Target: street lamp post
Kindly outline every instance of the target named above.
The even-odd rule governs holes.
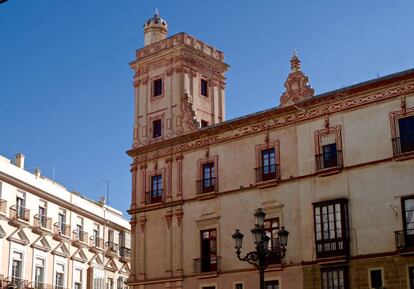
[[[254,227],[251,231],[253,237],[256,250],[248,253],[244,257],[240,257],[241,253],[243,235],[238,228],[232,236],[234,240],[236,252],[238,259],[249,263],[255,266],[259,270],[260,276],[260,289],[265,289],[264,280],[264,272],[268,265],[268,260],[276,258],[280,261],[285,256],[288,236],[289,232],[282,226],[277,235],[279,237],[276,248],[268,249],[270,238],[265,234],[264,225],[265,214],[261,208],[257,208],[255,213],[256,223]]]

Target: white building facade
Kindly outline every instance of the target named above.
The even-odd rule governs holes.
[[[14,162],[0,156],[0,261],[0,288],[12,285],[20,289],[33,288],[45,289],[49,288],[100,289],[124,289],[128,287],[123,283],[128,279],[130,270],[130,226],[128,221],[123,217],[121,212],[100,202],[91,201],[40,175],[39,169],[33,174],[24,169],[24,158],[23,154],[18,154]]]

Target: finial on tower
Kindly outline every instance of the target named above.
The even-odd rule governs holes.
[[[160,18],[160,16],[158,8],[155,8],[154,17],[156,18]]]
[[[303,100],[311,98],[314,94],[314,90],[309,84],[309,79],[301,70],[301,62],[298,56],[296,49],[294,49],[292,57],[290,61],[291,65],[291,71],[284,85],[286,90],[283,94],[280,99],[280,107],[291,105]]]
[[[293,55],[290,62],[291,62],[291,69],[293,72],[300,71],[300,66],[301,62],[298,56],[298,54],[296,48],[295,48],[293,52]]]

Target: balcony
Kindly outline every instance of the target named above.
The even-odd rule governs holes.
[[[209,274],[217,275],[221,270],[221,256],[212,255],[211,256],[198,258],[197,259],[193,259],[193,272],[196,274],[211,275]]]
[[[392,139],[393,151],[394,158],[398,159],[402,159],[411,158],[414,156],[414,135],[411,136],[394,138]]]
[[[349,239],[345,238],[335,238],[337,239],[317,240],[316,243],[316,248],[317,258],[337,257],[342,256],[349,256]]]
[[[97,236],[94,235],[89,238],[89,244],[90,248],[89,249],[91,252],[98,253],[103,251],[104,249],[104,240],[98,236]]]
[[[395,239],[396,249],[401,252],[408,251],[412,251],[414,248],[414,229],[407,229],[405,230],[397,231],[393,232],[395,233]]]
[[[29,221],[30,217],[30,210],[25,208],[25,207],[13,205],[13,206],[10,207],[10,217],[11,219],[10,224],[15,226],[19,227],[22,225],[27,225]]]
[[[52,219],[44,215],[41,215],[37,214],[34,216],[33,225],[33,232],[41,234],[49,232],[52,230]]]
[[[131,249],[124,247],[120,247],[120,258],[121,256],[120,261],[122,262],[126,262],[131,260]]]
[[[280,179],[280,175],[279,166],[278,164],[272,164],[274,165],[269,165],[261,167],[255,168],[255,177],[256,183],[260,189],[260,187],[265,187],[277,184],[277,183]]]
[[[2,281],[0,284],[4,287],[0,287],[1,288],[6,288],[25,289],[32,289],[33,287],[31,283],[27,280],[18,277],[12,276],[11,276],[2,280]]]
[[[319,175],[328,175],[337,173],[341,171],[343,166],[343,160],[342,151],[338,150],[337,151],[325,153],[320,154],[315,156],[316,162],[316,170]]]
[[[7,212],[7,201],[3,199],[0,199],[0,214],[6,214]]]
[[[207,193],[216,192],[217,190],[217,185],[216,178],[214,177],[210,178],[207,178],[200,180],[197,181],[197,194],[203,194]]]
[[[60,241],[64,239],[69,239],[70,237],[70,226],[60,222],[56,222],[54,225],[54,239]]]
[[[164,193],[163,189],[159,189],[157,190],[153,190],[145,193],[145,203],[146,205],[153,204],[161,203],[165,200],[163,200]]]
[[[72,240],[73,246],[80,247],[80,246],[84,246],[88,244],[88,233],[80,229],[75,229],[72,233]]]
[[[111,241],[107,241],[105,245],[106,247],[106,255],[109,257],[114,257],[118,255],[118,244],[115,243]]]

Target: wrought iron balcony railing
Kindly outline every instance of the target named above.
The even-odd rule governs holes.
[[[197,194],[200,194],[212,192],[217,192],[217,182],[215,177],[210,177],[212,178],[205,178],[197,181]]]
[[[211,256],[203,257],[195,259],[193,259],[193,272],[197,274],[209,272],[220,272],[221,270],[221,256],[212,255]]]
[[[54,234],[58,235],[62,235],[68,237],[70,237],[70,226],[65,224],[65,223],[60,222],[56,222],[54,225]]]
[[[131,259],[131,249],[124,247],[120,247],[120,254],[121,258],[123,258],[129,260]]]
[[[73,231],[73,236],[72,234],[74,241],[79,240],[80,242],[87,243],[88,239],[88,233],[80,229],[76,229],[74,230]]]
[[[13,205],[13,206],[10,207],[10,218],[15,219],[19,219],[28,222],[30,218],[30,210],[25,208],[25,207]]]
[[[0,213],[2,213],[6,214],[7,208],[7,201],[3,199],[0,199]]]
[[[261,167],[255,168],[256,183],[257,182],[262,182],[271,180],[275,180],[279,179],[279,165],[277,164],[272,164],[274,165],[269,165]]]
[[[107,241],[105,245],[106,245],[107,250],[111,253],[118,253],[118,244],[114,242],[110,241]]]
[[[393,149],[393,153],[395,156],[410,152],[414,152],[414,134],[410,136],[393,138],[392,141]]]
[[[396,247],[398,250],[409,249],[414,249],[414,229],[407,229],[405,230],[395,231],[395,241]]]
[[[36,214],[34,217],[34,222],[33,226],[36,228],[41,228],[49,230],[53,229],[52,228],[52,219],[48,217],[45,215]]]
[[[316,162],[316,169],[317,171],[326,169],[331,168],[336,168],[341,167],[343,166],[343,162],[342,151],[338,150],[333,152],[323,153],[315,156]]]
[[[89,239],[89,245],[90,247],[94,247],[100,249],[104,249],[104,242],[103,238],[100,238],[100,237],[96,235],[91,235]]]
[[[148,204],[160,203],[163,202],[164,193],[163,189],[156,189],[158,190],[153,190],[145,193],[145,203]]]
[[[31,289],[32,287],[30,282],[29,281],[19,277],[15,276],[10,276],[2,280],[2,285],[6,288],[27,289]]]

